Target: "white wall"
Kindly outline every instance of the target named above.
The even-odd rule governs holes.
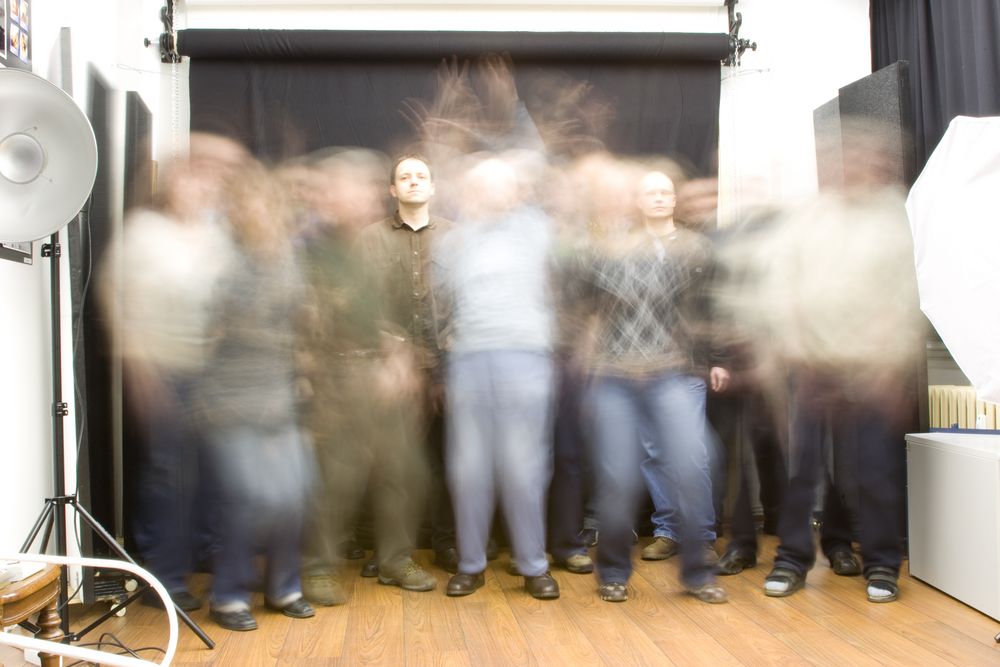
[[[39,257],[41,243],[34,243],[34,265],[24,266],[6,261],[0,262],[0,300],[3,310],[0,343],[4,361],[0,384],[0,467],[4,472],[4,483],[0,488],[0,505],[7,509],[0,523],[0,551],[16,552],[28,533],[46,497],[53,495],[51,357],[48,274],[51,260]],[[66,0],[40,0],[32,3],[33,72],[69,90],[81,108],[86,109],[90,96],[86,88],[88,66],[95,66],[116,91],[138,90],[152,110],[160,116],[160,82],[164,78],[155,49],[143,49],[142,36],[156,37],[161,30],[158,18],[159,0],[140,3],[129,0],[91,0],[85,3]],[[64,252],[61,264],[63,289],[63,398],[70,406],[70,416],[65,419],[66,487],[69,492],[75,491],[76,407],[74,400],[67,244],[65,230],[61,233]],[[72,79],[64,82],[60,74],[60,33],[62,27],[70,27]],[[111,162],[121,179],[120,159]]]
[[[757,52],[747,50],[739,68],[724,68],[720,120],[720,202],[722,218],[734,218],[751,206],[795,199],[815,193],[817,185],[812,111],[836,96],[839,88],[871,73],[869,0],[839,0],[835,3],[812,0],[741,0],[736,8],[744,16],[740,36],[758,42]]]

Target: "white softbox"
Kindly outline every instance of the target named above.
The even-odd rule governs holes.
[[[906,207],[913,235],[916,268],[921,308],[936,329],[958,365],[973,384],[981,400],[1000,402],[1000,212],[1000,117],[974,118],[958,116],[953,120],[910,192]]]

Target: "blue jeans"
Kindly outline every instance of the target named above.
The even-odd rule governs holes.
[[[447,393],[447,470],[454,508],[460,573],[475,574],[486,569],[486,547],[498,494],[511,539],[514,562],[524,576],[538,576],[549,570],[545,551],[545,520],[546,500],[552,468],[551,421],[553,390],[553,365],[548,353],[513,351],[485,351],[456,355],[449,361]]]
[[[627,581],[631,574],[632,521],[644,488],[641,466],[647,457],[672,490],[679,516],[682,565],[681,578],[686,586],[701,586],[713,580],[712,568],[705,562],[703,549],[707,526],[713,526],[715,521],[704,411],[705,383],[700,378],[674,373],[639,379],[605,376],[595,378],[588,393],[587,403],[594,421],[593,444],[601,538],[597,548],[597,567],[599,579],[604,583]],[[642,444],[641,433],[648,434],[648,447]]]
[[[265,593],[268,600],[280,606],[300,597],[300,544],[306,494],[310,485],[305,445],[295,424],[269,429],[241,426],[210,429],[208,436],[220,482],[223,501],[220,543],[212,583],[212,606],[223,611],[249,607],[251,586],[258,579],[253,560],[258,550],[265,556],[266,568],[264,579]]]
[[[166,396],[157,405],[148,407],[144,415],[144,436],[139,456],[136,508],[133,535],[139,551],[146,560],[146,566],[172,594],[187,590],[187,577],[192,571],[194,558],[202,551],[210,553],[217,522],[217,483],[211,471],[211,464],[200,430],[188,417],[192,383],[190,379],[165,376],[162,379]]]

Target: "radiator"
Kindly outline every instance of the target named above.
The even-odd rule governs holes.
[[[929,385],[930,428],[952,428],[997,430],[1000,425],[1000,406],[991,402],[978,400],[974,388],[970,386],[938,385]]]

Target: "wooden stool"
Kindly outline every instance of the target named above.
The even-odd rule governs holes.
[[[23,580],[11,583],[0,591],[0,628],[17,624],[27,619],[36,612],[40,612],[37,624],[40,628],[35,637],[39,639],[57,641],[63,637],[60,627],[61,621],[57,608],[60,580],[60,567],[48,563],[43,570]],[[58,655],[40,653],[41,667],[58,667],[60,660]]]

